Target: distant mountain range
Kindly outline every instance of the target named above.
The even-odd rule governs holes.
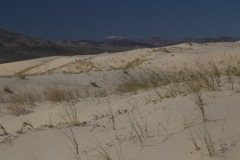
[[[113,52],[125,51],[140,48],[144,48],[159,47],[173,45],[183,43],[196,43],[219,42],[230,42],[239,41],[240,37],[227,37],[211,38],[193,39],[189,38],[183,39],[164,39],[157,37],[137,39],[138,40],[132,40],[122,37],[115,36],[107,37],[101,40],[102,41],[89,40],[69,41],[65,40],[59,41],[52,41],[34,38],[29,37],[16,33],[0,29],[0,63],[4,63],[30,59],[39,58],[50,56],[66,56],[75,55],[98,54],[108,52],[110,53]]]

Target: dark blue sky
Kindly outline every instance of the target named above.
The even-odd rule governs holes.
[[[230,36],[240,36],[240,1],[228,0],[0,0],[0,27],[12,31],[24,34],[33,37],[55,40],[64,39],[72,40],[85,39],[97,39],[113,35],[133,38],[159,36],[164,38],[207,37]]]

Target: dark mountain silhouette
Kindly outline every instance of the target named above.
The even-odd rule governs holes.
[[[134,40],[130,40],[126,38],[122,38],[112,36],[111,38],[105,38],[100,41],[89,40],[69,41],[65,40],[59,41],[52,41],[34,38],[29,37],[16,33],[0,29],[0,63],[4,63],[30,59],[46,57],[53,56],[60,56],[81,55],[98,54],[106,52],[114,52],[125,51],[140,48],[144,48],[159,47],[173,45],[183,43],[196,43],[219,42],[231,42],[240,40],[240,38],[236,37],[227,37],[211,38],[193,39],[189,38],[185,39],[163,39],[158,37],[146,38]]]
[[[53,42],[45,40],[38,39],[27,37],[23,35],[1,29],[0,30],[0,63],[10,62],[15,61],[31,59],[35,58],[39,58],[48,56],[63,55],[73,55],[73,53],[57,45]]]

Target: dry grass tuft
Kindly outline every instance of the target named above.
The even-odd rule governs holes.
[[[99,159],[108,160],[112,160],[110,153],[107,147],[101,143],[96,139],[97,142],[93,142],[94,146],[95,147],[89,147],[90,150],[91,148],[91,150],[96,152],[96,154],[91,156],[98,158]]]
[[[26,115],[32,112],[31,108],[30,107],[30,106],[23,105],[11,104],[6,108],[8,109],[8,113],[12,115],[17,116]]]
[[[84,123],[82,123],[78,120],[78,116],[77,111],[75,105],[68,104],[68,106],[64,106],[65,115],[62,116],[62,117],[64,121],[69,127],[74,126],[79,126],[83,124]]]
[[[47,98],[45,99],[54,103],[61,103],[65,101],[67,102],[71,102],[73,104],[77,99],[81,97],[81,96],[78,91],[77,89],[64,88],[54,87],[51,87],[47,88],[43,91],[44,97]]]
[[[128,69],[133,68],[140,65],[140,64],[144,61],[138,58],[134,59],[133,61],[129,62],[124,66],[122,68],[123,70],[127,70]]]
[[[14,93],[10,95],[6,95],[6,96],[1,98],[1,101],[4,103],[10,103],[16,105],[26,105],[35,106],[35,102],[41,102],[42,99],[41,98],[39,94],[35,91],[36,92],[32,92],[18,93]]]
[[[201,113],[202,120],[203,122],[207,122],[208,121],[206,115],[205,111],[205,107],[204,107],[205,105],[201,92],[195,92],[192,97],[193,102],[194,102]]]
[[[58,102],[60,103],[66,99],[65,95],[64,90],[56,87],[52,88],[54,87],[50,88],[48,88],[43,92],[45,96],[46,99],[50,101],[55,103]]]
[[[189,134],[187,136],[188,138],[192,143],[197,151],[200,151],[205,152],[210,156],[208,157],[213,157],[216,153],[216,147],[214,143],[213,139],[207,126],[205,125],[207,124],[204,124],[200,127],[196,127],[192,129],[190,127],[189,132]]]
[[[68,145],[68,147],[71,151],[73,155],[73,158],[77,160],[81,160],[81,158],[79,154],[79,146],[78,139],[77,139],[75,134],[72,128],[70,126],[69,131],[70,129],[70,134],[68,134],[62,131],[62,133],[66,136],[69,141],[71,145]]]

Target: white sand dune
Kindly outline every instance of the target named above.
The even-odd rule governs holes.
[[[68,160],[72,159],[93,160],[99,159],[118,160],[157,160],[161,159],[168,160],[208,160],[212,159],[221,160],[240,160],[240,119],[239,115],[240,82],[238,72],[240,68],[240,42],[228,43],[184,44],[160,48],[142,49],[117,53],[108,53],[92,56],[52,57],[4,64],[0,64],[0,122],[3,127],[0,131],[0,160]],[[188,81],[170,83],[166,86],[148,87],[141,87],[136,91],[121,91],[118,87],[132,80],[147,81],[153,80],[152,73],[171,74],[175,76],[187,70],[201,69],[213,72],[211,64],[217,65],[221,73],[219,86],[214,78],[214,89],[209,90],[204,87],[197,93],[201,93],[205,114],[207,121],[203,121],[201,110],[197,106],[194,99],[194,94],[183,90],[177,90]],[[62,101],[58,102],[46,98],[49,93],[57,90],[60,97],[59,92],[69,96]],[[75,138],[78,149],[78,155],[71,140]],[[226,67],[230,67],[231,80],[226,73]],[[127,90],[136,84],[132,83],[127,86]],[[163,97],[157,94],[161,93]],[[195,141],[197,146],[193,145]]]

